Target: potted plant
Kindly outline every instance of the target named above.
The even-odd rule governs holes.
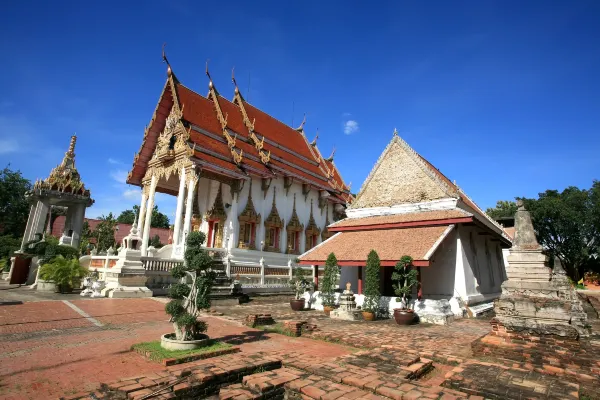
[[[326,260],[323,278],[321,284],[321,295],[324,313],[328,316],[335,307],[335,292],[337,280],[338,270],[337,260],[333,252],[331,253]]]
[[[366,264],[365,278],[364,301],[362,307],[362,314],[365,321],[374,321],[378,309],[381,296],[380,293],[380,269],[381,269],[379,256],[375,250],[371,250],[368,256]]]
[[[393,286],[395,293],[398,296],[395,301],[400,301],[402,307],[394,309],[394,318],[397,324],[402,325],[412,324],[415,318],[413,310],[408,308],[408,303],[411,297],[412,289],[418,282],[417,276],[418,272],[412,267],[413,258],[405,255],[399,260],[395,266],[395,270],[392,275],[392,280],[396,282]]]
[[[293,289],[295,294],[295,298],[290,300],[290,306],[293,311],[303,311],[305,304],[305,299],[303,296],[306,291],[309,290],[312,284],[309,281],[304,274],[304,272],[301,267],[295,266],[293,273],[293,278],[288,282]]]
[[[79,287],[83,278],[88,275],[88,270],[80,264],[78,258],[66,258],[61,255],[55,257],[40,267],[40,278],[44,280],[54,282],[57,292],[64,293],[71,293],[75,287]]]
[[[199,310],[210,308],[210,293],[217,274],[212,269],[213,259],[202,245],[205,239],[205,234],[201,232],[190,232],[186,238],[186,247],[183,265],[172,267],[172,277],[180,279],[180,283],[172,284],[168,295],[172,300],[166,305],[165,310],[170,316],[170,320],[173,324],[175,333],[163,335],[161,339],[161,347],[170,350],[188,350],[206,346],[210,341],[206,334],[207,326],[206,322],[197,320]]]

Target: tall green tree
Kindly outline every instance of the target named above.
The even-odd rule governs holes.
[[[580,279],[587,265],[592,262],[594,256],[600,255],[600,181],[595,180],[589,190],[583,190],[576,187],[569,187],[561,192],[550,190],[539,194],[538,199],[524,199],[526,207],[531,213],[533,224],[540,244],[560,260],[568,275],[576,282]]]
[[[509,201],[499,200],[494,208],[489,208],[486,210],[486,214],[493,219],[497,219],[507,217],[513,217],[517,210],[517,203],[513,201]]]
[[[91,236],[95,238],[97,246],[98,251],[103,251],[108,250],[112,245],[113,249],[115,245],[115,238],[114,238],[117,221],[111,212],[106,216],[102,215],[99,219],[102,221],[96,226],[96,229],[92,232]]]
[[[322,300],[322,304],[325,306],[329,306],[331,307],[335,305],[335,291],[337,284],[337,276],[339,272],[339,268],[336,257],[334,253],[330,253],[325,263],[323,279],[321,281],[321,288],[320,288]]]
[[[381,296],[380,293],[380,271],[381,269],[380,258],[375,250],[371,250],[368,256],[366,264],[365,277],[364,302],[362,308],[365,311],[376,313],[378,310]]]
[[[0,171],[0,234],[9,235],[15,237],[22,237],[26,226],[29,210],[29,204],[24,196],[27,191],[31,190],[32,186],[30,181],[22,176],[21,172],[9,169],[10,165]]]
[[[151,227],[162,228],[169,229],[169,219],[167,215],[159,211],[157,205],[154,205],[152,213],[151,222]],[[135,204],[132,208],[124,211],[117,217],[117,222],[127,224],[133,224],[136,216],[139,216],[139,206]]]

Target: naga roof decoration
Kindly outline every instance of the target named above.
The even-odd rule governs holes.
[[[270,212],[268,216],[265,221],[265,226],[268,226],[282,228],[284,224],[283,220],[281,219],[276,206],[276,187],[274,187],[273,196],[272,207]]]
[[[34,189],[56,191],[90,197],[90,191],[86,189],[75,166],[75,154],[76,134],[71,137],[69,148],[65,154],[61,163],[52,170],[48,178],[44,180],[37,180],[34,184]]]

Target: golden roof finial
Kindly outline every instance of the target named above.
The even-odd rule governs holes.
[[[76,141],[77,137],[75,132],[71,137],[69,148],[67,154],[69,154],[72,158],[74,155],[74,153]]]
[[[235,92],[236,94],[239,93],[239,89],[237,83],[235,79],[234,72],[235,67],[233,67],[232,70],[232,81],[235,87]]]
[[[336,148],[334,145],[331,155],[325,160],[331,162],[333,161],[336,150]]]
[[[163,62],[167,64],[168,68],[167,69],[167,73],[169,77],[172,75],[172,69],[168,60],[165,52],[166,42],[164,42],[162,48],[162,56]]]
[[[398,132],[396,128],[394,128],[393,136],[395,137],[398,136]]]
[[[319,138],[319,131],[317,127],[316,135],[312,142],[310,143],[312,146],[316,146],[318,138]]]
[[[303,132],[305,123],[306,123],[306,113],[304,113],[303,119],[299,127],[295,129],[296,131]]]
[[[205,69],[206,74],[209,79],[209,87],[213,88],[213,82],[209,72],[209,68],[208,67],[209,63],[209,59],[207,59],[206,64],[206,71]]]

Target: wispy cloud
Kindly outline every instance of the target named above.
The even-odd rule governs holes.
[[[349,135],[356,133],[359,131],[359,125],[357,121],[353,120],[349,120],[344,123],[344,134]]]
[[[107,158],[109,159],[107,160],[109,164],[116,165],[124,165],[124,163],[116,159],[111,158]]]
[[[18,151],[20,147],[17,141],[13,139],[0,139],[0,154],[6,154],[16,152]]]
[[[114,171],[110,171],[110,177],[119,183],[125,184],[128,174],[129,173],[125,170],[112,170]]]
[[[138,200],[138,199],[140,196],[140,189],[136,188],[134,189],[126,189],[122,194],[123,197],[130,200]]]

